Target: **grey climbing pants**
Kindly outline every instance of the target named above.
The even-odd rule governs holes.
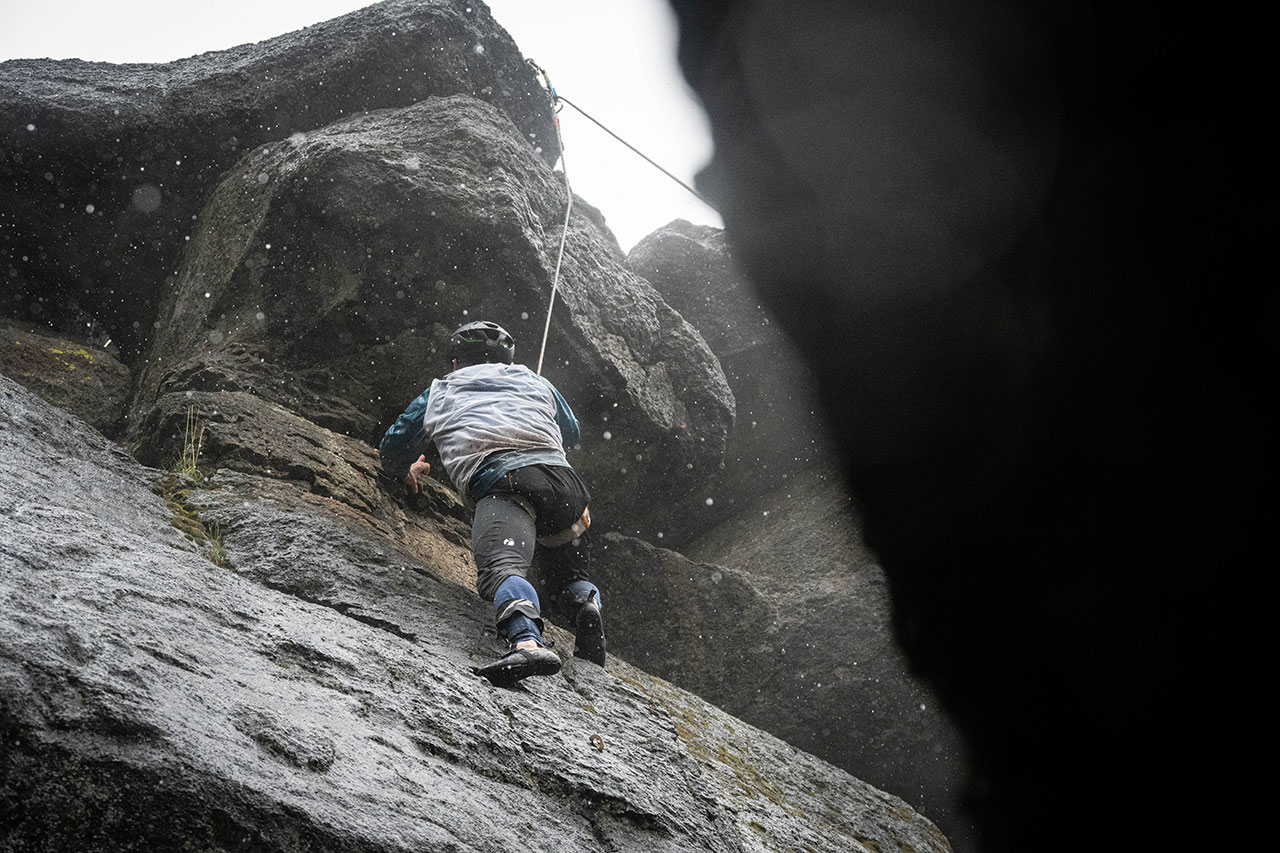
[[[572,582],[589,580],[590,560],[589,532],[559,547],[547,548],[536,540],[564,531],[576,522],[588,505],[590,497],[585,485],[573,468],[550,465],[534,465],[517,469],[502,477],[476,503],[472,532],[472,545],[477,567],[477,590],[484,600],[492,601],[496,590],[506,578],[515,575],[529,579],[529,569],[537,565],[544,594],[559,605],[567,588]]]

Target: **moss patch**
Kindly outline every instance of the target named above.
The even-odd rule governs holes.
[[[205,549],[205,554],[215,565],[226,567],[227,561],[220,528],[215,524],[211,527],[205,523],[200,514],[202,508],[191,503],[189,479],[176,474],[170,474],[158,480],[153,489],[165,502],[171,513],[170,523],[190,540]]]

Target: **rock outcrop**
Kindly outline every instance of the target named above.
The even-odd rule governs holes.
[[[554,171],[550,107],[518,52],[480,3],[393,1],[269,42],[153,67],[25,60],[0,65],[0,157],[3,314],[15,319],[0,358],[0,740],[0,845],[17,849],[415,849],[748,850],[949,849],[939,830],[901,801],[629,664],[611,657],[608,672],[568,658],[563,675],[499,692],[468,670],[499,652],[488,607],[475,596],[467,507],[437,479],[414,501],[380,472],[375,447],[381,430],[432,377],[448,331],[470,316],[491,315],[518,334],[521,362],[534,363],[567,199]],[[625,261],[598,211],[575,198],[545,370],[572,402],[585,428],[576,463],[590,482],[603,555],[685,561],[607,530],[625,525],[656,529],[722,468],[736,405],[719,360],[699,332]],[[734,662],[712,655],[688,663],[722,680]],[[33,320],[91,338],[53,338],[22,325]],[[755,588],[742,587],[744,607],[777,608]],[[573,640],[552,626],[560,651]]]
[[[701,334],[720,363],[735,399],[736,418],[724,453],[715,468],[703,472],[703,488],[688,503],[668,503],[665,519],[652,525],[664,533],[663,544],[680,550],[720,523],[741,514],[742,506],[764,495],[778,493],[797,472],[816,469],[835,470],[840,463],[815,392],[812,378],[797,349],[763,306],[733,257],[722,229],[675,220],[641,240],[627,255],[626,267],[646,280]]]
[[[196,233],[157,312],[160,324],[140,369],[129,433],[140,438],[142,458],[154,462],[175,448],[152,441],[170,439],[192,400],[210,430],[209,464],[220,464],[218,433],[225,423],[253,417],[244,407],[249,397],[283,407],[300,417],[373,446],[403,407],[446,367],[442,356],[449,332],[470,315],[499,320],[517,336],[517,360],[536,366],[564,207],[563,186],[503,113],[472,97],[454,96],[340,122],[300,138],[264,146],[246,155],[216,188],[196,224]],[[689,491],[699,471],[716,466],[732,421],[735,404],[718,362],[694,329],[642,279],[622,267],[612,236],[587,215],[572,218],[544,371],[573,403],[591,451],[582,461],[603,526],[615,525],[639,493],[666,496]]]
[[[59,406],[68,410],[104,433],[111,433],[118,429],[125,414],[131,383],[130,370],[119,360],[116,348],[47,334],[47,328],[0,319],[0,371]]]

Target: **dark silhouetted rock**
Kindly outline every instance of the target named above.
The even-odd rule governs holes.
[[[1234,718],[1249,701],[1200,688],[1217,661],[1251,655],[1259,647],[1233,629],[1254,619],[1218,595],[1254,562],[1242,553],[1261,523],[1257,495],[1269,440],[1261,413],[1265,303],[1241,296],[1260,268],[1262,138],[1238,122],[1237,105],[1261,102],[1266,44],[1229,15],[1168,16],[1149,4],[1101,9],[1097,4],[671,0],[681,24],[681,66],[709,113],[716,153],[698,185],[722,213],[735,257],[813,369],[870,545],[889,578],[897,631],[914,667],[930,682],[972,746],[976,770],[971,799],[987,851],[1076,850],[1081,839],[1045,828],[1072,826],[1085,814],[1159,815],[1153,820],[1117,821],[1103,844],[1112,849],[1214,847],[1220,828],[1178,817],[1216,811],[1186,779],[1228,776],[1226,762],[1262,731]]]

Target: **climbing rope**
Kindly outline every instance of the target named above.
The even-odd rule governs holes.
[[[608,128],[568,99],[562,95],[557,95],[556,99],[569,105],[582,115],[670,178],[709,207],[713,206],[694,189]]]
[[[572,208],[573,196],[569,181],[563,142],[557,109],[553,119],[553,126],[555,130],[567,200],[564,220],[555,270],[553,277],[553,286],[548,306],[541,345],[535,373],[541,375],[555,299],[558,288],[558,282],[563,259]],[[537,72],[541,74],[554,107],[557,101],[557,96],[546,71],[538,66],[532,59],[527,59],[528,64]]]
[[[550,80],[548,73],[532,59],[525,60],[537,74],[542,76],[553,106],[555,114],[553,121],[565,185],[566,196],[568,200],[553,281],[552,289],[536,371],[540,376],[543,363],[564,252],[573,200],[569,182],[558,113],[562,102],[572,107],[580,114],[592,122],[710,207],[710,203],[692,188],[564,96],[557,93]]]

